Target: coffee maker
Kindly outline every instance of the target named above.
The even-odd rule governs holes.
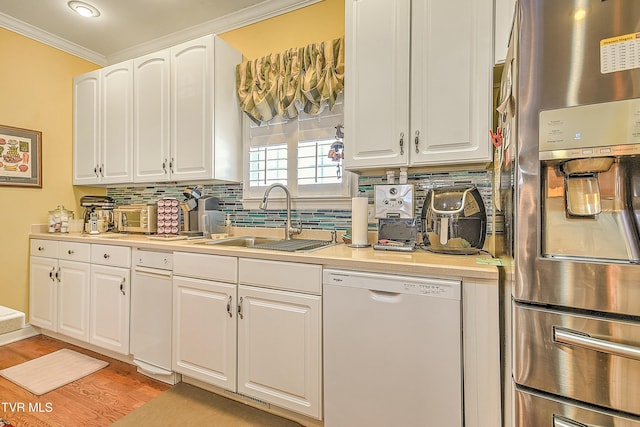
[[[414,212],[415,204],[414,186],[410,184],[392,184],[388,185],[376,185],[374,189],[375,201],[375,216],[378,221],[378,243],[373,246],[373,250],[410,251],[415,251],[417,242],[417,233],[416,220]]]
[[[596,259],[609,262],[640,262],[639,223],[640,207],[640,149],[637,144],[640,136],[640,123],[636,118],[640,109],[640,99],[627,100],[542,111],[540,115],[539,152],[541,175],[541,234],[541,255],[546,258],[567,259]]]
[[[225,219],[224,214],[220,209],[220,202],[219,198],[212,196],[202,196],[199,190],[195,188],[190,191],[186,190],[182,193],[185,195],[185,201],[180,204],[183,212],[183,217],[181,235],[185,235],[189,237],[198,237],[207,236],[213,233],[221,233],[225,231]]]

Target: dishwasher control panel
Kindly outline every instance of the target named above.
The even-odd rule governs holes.
[[[333,269],[325,269],[323,273],[324,285],[332,285],[368,289],[372,291],[376,291],[403,294],[422,295],[432,297],[460,300],[461,296],[461,281],[453,279],[425,278],[426,277],[395,275],[391,274],[359,272],[353,271]]]

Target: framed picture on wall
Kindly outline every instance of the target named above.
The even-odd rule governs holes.
[[[2,125],[0,125],[0,186],[24,186],[42,188],[42,175],[41,148],[42,132],[24,129]]]

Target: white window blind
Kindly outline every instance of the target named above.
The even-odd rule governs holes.
[[[352,187],[356,181],[350,173],[344,173],[342,159],[334,154],[330,157],[330,151],[340,145],[341,139],[336,139],[336,126],[343,124],[343,105],[341,95],[332,111],[326,108],[318,115],[311,116],[301,111],[297,118],[286,121],[276,118],[269,122],[258,125],[246,118],[244,136],[247,156],[244,189],[244,201],[262,198],[266,187],[277,182],[287,185],[294,199],[316,199],[335,200],[351,198]]]

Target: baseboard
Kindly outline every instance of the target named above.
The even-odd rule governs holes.
[[[22,328],[18,330],[5,333],[0,335],[0,346],[38,335],[40,335],[40,331],[35,328],[32,325],[28,324]]]

